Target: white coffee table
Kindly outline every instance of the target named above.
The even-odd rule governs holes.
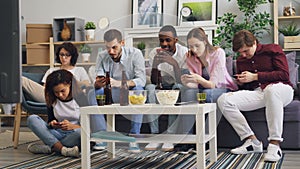
[[[180,106],[152,104],[138,105],[121,106],[117,104],[101,106],[89,106],[80,108],[81,114],[81,162],[82,168],[91,168],[90,151],[90,140],[96,140],[90,137],[90,114],[107,114],[107,131],[115,131],[115,115],[147,114],[152,114],[167,115],[171,114],[192,115],[196,115],[196,135],[188,134],[190,135],[176,134],[160,134],[150,137],[146,135],[135,138],[137,143],[146,143],[155,142],[159,143],[163,142],[188,144],[196,144],[197,162],[197,168],[206,168],[205,157],[205,145],[208,141],[209,145],[209,150],[210,160],[211,164],[217,160],[217,148],[216,141],[217,143],[216,128],[216,103],[207,103],[205,104],[192,104]],[[97,139],[100,141],[105,141],[109,143],[107,149],[109,153],[109,157],[114,158],[115,156],[115,142],[122,142],[117,140],[109,140]],[[209,128],[208,134],[205,134],[205,114],[208,114]]]

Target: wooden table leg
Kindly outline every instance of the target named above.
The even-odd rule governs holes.
[[[19,132],[20,130],[21,116],[22,111],[21,107],[21,103],[17,103],[16,106],[15,116],[14,119],[14,123],[13,138],[14,148],[17,149],[19,140]]]

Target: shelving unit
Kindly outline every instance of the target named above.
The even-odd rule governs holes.
[[[22,64],[22,66],[27,67],[33,67],[31,66],[38,67],[53,67],[61,65],[57,63],[55,63],[55,46],[62,44],[64,42],[55,42],[53,41],[53,37],[50,37],[49,42],[37,43],[33,43],[31,44],[40,45],[49,45],[49,64]],[[72,41],[73,44],[77,46],[81,45],[82,44],[101,45],[105,44],[104,43],[104,41]],[[79,58],[78,59],[77,66],[86,66],[95,65],[95,62],[81,62]],[[80,55],[79,56],[80,58]]]
[[[289,1],[284,1],[274,0],[273,6],[274,24],[274,42],[275,44],[279,44],[279,32],[278,30],[279,26],[282,22],[295,21],[295,23],[299,23],[300,21],[299,10],[298,12],[299,8],[296,8],[296,16],[284,16],[280,14],[279,15],[279,11],[283,12],[283,6],[289,4],[282,4],[285,3],[289,3]],[[297,48],[283,48],[284,51],[300,51],[300,46]],[[295,2],[293,5],[297,5]]]

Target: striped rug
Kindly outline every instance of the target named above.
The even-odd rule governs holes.
[[[118,149],[116,158],[112,159],[108,159],[106,151],[100,151],[92,152],[91,157],[92,168],[108,168],[106,169],[115,168],[157,168],[161,169],[168,168],[195,168],[196,160],[196,155],[194,152],[186,154],[172,152],[150,151],[142,151],[141,153],[135,154],[128,153],[125,149]],[[279,162],[275,163],[268,163],[263,161],[263,154],[259,153],[244,155],[234,155],[227,152],[219,152],[218,155],[218,159],[216,163],[211,164],[208,168],[211,169],[227,168],[242,169],[278,169],[282,166],[283,157]],[[51,155],[44,155],[38,158],[33,159],[7,166],[2,169],[28,168],[81,168],[81,162],[80,158],[73,158],[65,157],[58,155],[53,154]],[[207,158],[206,162],[209,163],[209,157],[207,152]]]

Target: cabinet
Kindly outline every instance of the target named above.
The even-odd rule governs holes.
[[[293,22],[297,24],[298,22],[298,28],[300,25],[299,26],[300,18],[300,4],[294,1],[284,1],[274,0],[273,6],[274,24],[274,43],[279,44],[282,46],[284,51],[300,51],[300,43],[299,41],[299,45],[295,45],[295,48],[284,48],[284,46],[280,43],[281,38],[280,34],[278,30],[281,24],[282,25],[288,23]],[[289,6],[290,4],[290,2],[294,3],[292,5],[295,7],[296,11],[296,16],[283,16],[283,10],[284,6]]]
[[[52,37],[51,36],[49,42],[39,43],[26,44],[26,47],[29,47],[33,45],[44,47],[41,49],[46,49],[49,54],[49,59],[47,62],[49,63],[44,63],[26,64],[22,64],[23,67],[39,67],[43,66],[46,67],[50,67],[59,66],[59,64],[57,63],[55,63],[55,54],[56,46],[57,46],[63,43],[64,42],[54,42]],[[78,60],[76,65],[79,66],[86,66],[95,65],[96,56],[98,52],[98,48],[102,48],[103,44],[104,46],[104,41],[72,41],[72,43],[78,47],[78,49],[81,44],[89,44],[92,48],[92,54],[91,58],[92,62],[82,62],[82,59],[80,54],[79,52]],[[39,56],[42,57],[48,57],[46,56]]]

